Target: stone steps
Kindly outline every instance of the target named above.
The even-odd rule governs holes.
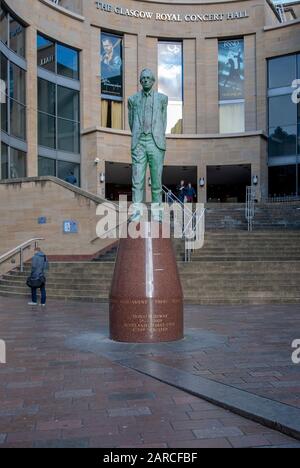
[[[235,230],[231,231],[206,232],[204,248],[192,254],[192,263],[183,263],[183,242],[177,239],[173,240],[184,292],[186,304],[201,304],[205,305],[224,304],[271,304],[300,303],[300,233],[296,231],[256,231],[252,233]],[[70,300],[89,302],[107,302],[114,268],[114,261],[117,248],[95,261],[89,262],[52,262],[47,276],[47,293],[49,299]],[[23,274],[17,269],[0,278],[0,296],[30,298],[30,291],[25,283],[31,269],[30,264],[26,264]]]

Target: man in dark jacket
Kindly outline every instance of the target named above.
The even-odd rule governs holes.
[[[184,203],[186,194],[186,190],[185,181],[183,180],[182,179],[179,186],[177,186],[177,196],[180,202],[183,203]]]
[[[39,288],[41,292],[41,306],[45,306],[46,302],[46,296],[45,277],[45,273],[48,269],[48,261],[46,256],[39,247],[35,247],[35,254],[32,259],[32,264],[31,277],[30,277],[32,281],[36,281],[41,279],[43,280]],[[37,300],[37,287],[31,287],[32,298],[32,302],[29,302],[28,305],[34,306],[38,305]]]

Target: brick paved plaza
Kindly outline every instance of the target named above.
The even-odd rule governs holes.
[[[101,354],[70,349],[68,339],[107,331],[107,305],[51,302],[45,309],[28,307],[23,300],[0,298],[0,337],[7,343],[7,364],[0,367],[0,447],[190,447],[241,447],[300,446],[297,440],[221,408],[157,380],[122,366]],[[300,407],[300,369],[290,361],[291,343],[300,321],[297,307],[290,306],[262,307],[209,307],[189,306],[186,310],[186,328],[209,334],[206,346],[194,353],[164,351],[162,347],[152,348],[148,358],[194,373],[279,400]],[[141,350],[143,356],[148,353]]]

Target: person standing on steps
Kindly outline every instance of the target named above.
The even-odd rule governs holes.
[[[185,181],[183,180],[182,179],[179,186],[177,186],[177,196],[181,203],[183,203],[185,202],[186,190]]]
[[[46,272],[49,267],[48,261],[46,256],[39,247],[35,247],[35,253],[32,259],[31,275],[27,280],[27,284],[31,289],[32,301],[27,304],[31,306],[38,306],[37,297],[37,289],[40,289],[41,295],[41,306],[45,307],[46,303]]]
[[[194,188],[193,188],[191,183],[189,183],[187,188],[186,189],[186,198],[188,203],[193,203],[196,198],[196,193]]]

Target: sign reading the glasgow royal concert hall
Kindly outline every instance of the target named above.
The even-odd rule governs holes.
[[[115,5],[97,0],[96,5],[97,9],[109,13],[113,13],[119,15],[140,19],[160,21],[177,22],[216,22],[228,20],[234,20],[248,18],[249,16],[246,10],[239,11],[212,13],[203,13],[205,14],[198,13],[180,14],[168,12],[163,12],[159,13],[157,12],[126,8],[118,5]]]

